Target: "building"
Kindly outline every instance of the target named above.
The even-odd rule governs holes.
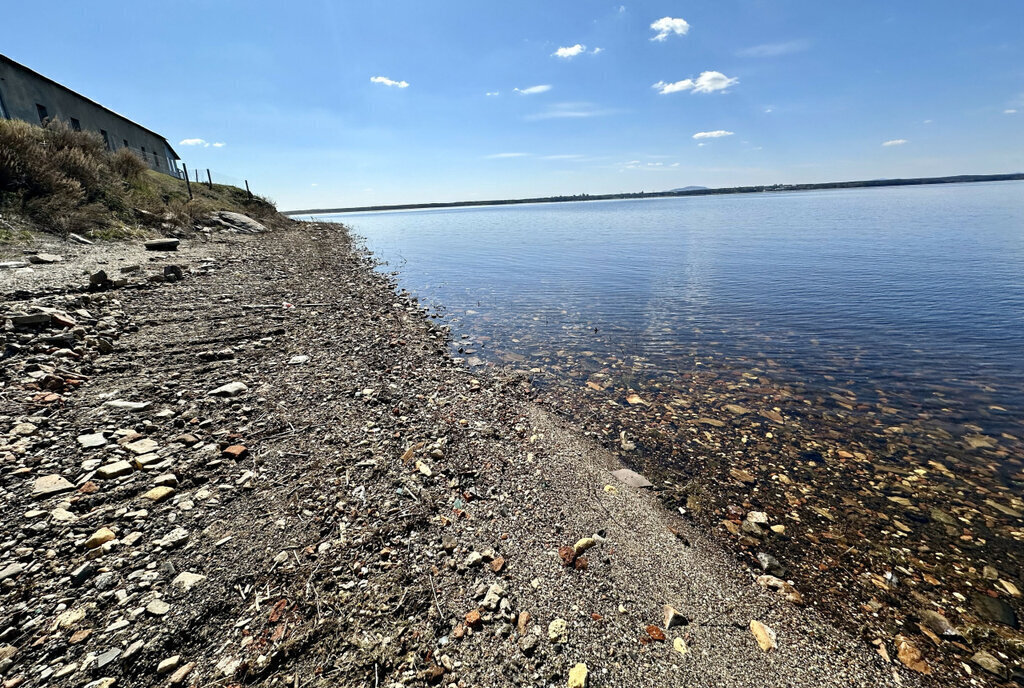
[[[128,147],[141,157],[152,169],[178,177],[182,176],[178,167],[179,157],[164,137],[64,86],[0,54],[0,118],[17,119],[40,124],[51,118],[58,118],[66,122],[73,129],[94,131],[100,134],[110,151]]]

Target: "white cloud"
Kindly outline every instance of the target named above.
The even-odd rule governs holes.
[[[409,83],[405,81],[396,81],[384,76],[374,76],[370,78],[371,82],[391,87],[395,87],[403,89],[408,87]]]
[[[547,110],[529,115],[525,116],[525,120],[532,121],[550,119],[583,118],[600,116],[612,114],[614,110],[606,110],[598,109],[594,104],[586,102],[565,102],[551,105]]]
[[[679,167],[680,165],[680,163],[679,162],[675,162],[670,165],[672,167]]]
[[[695,133],[692,138],[697,139],[719,138],[734,135],[734,132],[723,130],[715,130],[713,131],[708,131]]]
[[[810,47],[810,42],[806,40],[795,40],[793,41],[758,45],[738,51],[737,55],[741,57],[773,57],[800,52],[806,50]]]
[[[897,146],[905,144],[908,142],[906,139],[892,139],[894,140],[889,140],[882,143],[882,146]]]
[[[486,92],[485,96],[492,97],[499,96],[501,92],[495,91],[493,92]]]
[[[546,92],[551,90],[552,86],[547,84],[530,86],[524,89],[515,88],[514,91],[522,95],[532,95]]]
[[[604,49],[600,47],[595,47],[591,52],[591,54],[596,55],[604,51]]]
[[[1016,109],[1011,108],[1003,110],[1003,114],[1015,114],[1019,111]]]
[[[690,26],[686,21],[680,18],[672,18],[666,16],[652,23],[649,27],[658,33],[649,40],[656,41],[663,41],[673,34],[681,36],[688,34]]]
[[[557,57],[567,59],[575,57],[585,52],[587,47],[578,43],[574,45],[566,47],[560,47],[551,55]]]
[[[502,153],[494,154],[486,156],[485,155],[486,159],[502,159],[515,158],[526,157],[531,154],[519,152],[508,152],[506,153]]]
[[[542,156],[544,160],[569,160],[582,158],[583,156],[579,154],[555,154],[551,155]]]
[[[696,80],[688,79],[671,83],[660,81],[652,85],[661,94],[669,94],[677,92],[692,90],[693,93],[711,93],[717,91],[722,91],[738,83],[738,78],[727,77],[722,73],[715,71],[704,71]]]
[[[211,145],[216,148],[223,148],[226,144],[222,142],[211,143],[201,138],[188,138],[180,141],[178,145],[189,146],[195,146],[207,148],[211,146]]]
[[[923,124],[930,124],[934,121],[930,119],[927,119],[923,121]]]

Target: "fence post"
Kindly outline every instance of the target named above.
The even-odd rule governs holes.
[[[253,200],[253,196],[249,187],[248,181],[246,179],[245,181],[245,185],[249,200]]]
[[[209,168],[207,168],[208,186],[209,189],[212,190],[212,176]]]
[[[199,181],[199,178],[198,167],[195,171],[195,181],[198,185]]]
[[[182,164],[184,171],[184,175],[188,192],[189,198],[191,201],[193,198],[187,167],[187,163],[186,165],[183,161]]]

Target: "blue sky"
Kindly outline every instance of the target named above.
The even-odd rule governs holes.
[[[773,0],[606,2],[591,0],[501,3],[460,0],[343,1],[179,0],[174,3],[53,0],[5,6],[3,53],[166,135],[189,165],[248,180],[285,209],[315,207],[669,189],[689,185],[713,186],[1024,171],[1024,1],[845,2]]]

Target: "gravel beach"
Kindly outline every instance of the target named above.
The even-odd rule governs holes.
[[[536,403],[528,371],[470,369],[450,357],[447,330],[373,267],[340,225],[295,224],[261,234],[223,230],[182,240],[176,251],[146,251],[141,241],[87,246],[44,239],[33,250],[62,259],[0,272],[5,349],[0,374],[0,675],[4,686],[398,686],[914,686],[923,678],[908,668],[921,653],[912,643],[876,647],[838,630],[785,581],[739,562],[707,532],[665,506],[595,438]]]

